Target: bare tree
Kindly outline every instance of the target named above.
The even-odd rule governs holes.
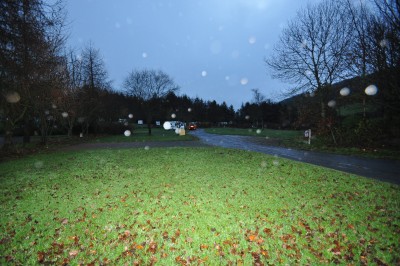
[[[55,100],[57,104],[58,108],[58,114],[57,116],[63,126],[67,129],[68,135],[70,138],[72,135],[72,131],[73,127],[77,121],[78,115],[79,115],[80,107],[83,103],[81,97],[81,91],[83,87],[83,81],[82,60],[81,56],[76,54],[71,48],[64,56],[63,65],[63,80],[62,91]]]
[[[2,84],[1,89],[3,95],[19,95],[20,100],[17,102],[4,101],[4,114],[6,118],[5,126],[6,128],[6,144],[11,140],[13,128],[19,121],[24,121],[25,135],[24,142],[29,142],[29,129],[35,114],[45,111],[36,109],[44,107],[37,104],[37,96],[44,95],[51,95],[46,90],[50,90],[50,86],[42,86],[44,83],[49,84],[49,78],[54,81],[54,78],[57,74],[58,55],[64,41],[63,31],[65,14],[62,12],[63,6],[61,1],[55,1],[52,5],[40,0],[20,0],[16,1],[6,0],[0,0],[0,6],[1,10],[0,15],[0,64]]]
[[[379,12],[382,16],[385,21],[386,21],[394,28],[399,32],[400,30],[400,1],[398,0],[373,0],[373,1]]]
[[[135,96],[141,99],[145,102],[145,110],[147,114],[147,122],[149,135],[151,135],[151,128],[152,118],[154,107],[152,104],[158,99],[166,97],[169,93],[173,92],[177,92],[179,88],[170,76],[164,72],[160,70],[136,70],[131,72],[130,72],[124,82],[124,86],[126,90],[128,95]]]
[[[80,97],[83,102],[80,106],[80,114],[79,121],[82,125],[83,133],[88,134],[90,125],[96,125],[99,119],[99,111],[100,107],[99,94],[102,90],[106,90],[111,86],[106,69],[104,61],[98,49],[95,49],[91,42],[82,51],[81,67],[83,83],[82,91],[80,93]]]
[[[325,109],[327,93],[329,88],[333,83],[341,80],[349,75],[345,57],[349,52],[349,46],[351,42],[351,36],[352,28],[351,19],[347,14],[343,1],[331,0],[326,0],[314,5],[308,5],[307,8],[300,10],[294,20],[290,21],[288,25],[281,34],[279,43],[275,45],[272,56],[266,60],[267,65],[272,69],[273,77],[295,84],[294,88],[290,90],[288,94],[292,95],[307,91],[316,92],[319,97],[321,105],[321,117],[325,118]]]
[[[263,117],[264,117],[262,106],[262,103],[266,101],[266,99],[264,95],[258,90],[260,89],[252,89],[253,95],[254,113],[255,117],[252,118],[256,120],[256,125],[258,128],[259,120],[261,120],[261,127],[264,128],[264,121]]]

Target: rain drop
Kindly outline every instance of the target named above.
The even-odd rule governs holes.
[[[151,148],[149,146],[145,146],[144,148],[145,150],[149,150]]]
[[[256,42],[256,38],[253,36],[251,36],[248,41],[250,45],[251,44],[255,44]]]
[[[133,114],[129,114],[128,116],[131,120],[133,118]]]
[[[207,72],[206,71],[202,71],[201,74],[202,77],[206,77],[207,76]]]
[[[370,85],[365,89],[365,93],[370,96],[376,95],[378,91],[378,88],[374,85]]]
[[[233,51],[231,55],[233,59],[238,59],[240,55],[240,52],[236,50],[234,51]]]
[[[332,100],[328,102],[328,106],[332,108],[336,106],[336,101],[334,100]]]
[[[248,116],[247,114],[245,117],[246,120],[249,120],[250,118],[249,114]]]
[[[257,134],[261,134],[262,130],[261,129],[257,129],[256,132]]]
[[[248,79],[246,78],[242,78],[240,81],[241,84],[244,85],[248,84]]]
[[[131,131],[129,130],[125,130],[124,134],[127,138],[128,137],[131,135]]]
[[[188,112],[191,112],[193,110],[190,108],[188,108]]]
[[[385,39],[384,39],[380,41],[379,45],[383,48],[387,47],[388,43],[389,42]]]
[[[174,112],[172,115],[171,113],[171,118],[175,119],[176,118],[176,114]]]
[[[266,161],[262,161],[261,163],[261,167],[264,168],[268,167],[267,166],[267,162]]]
[[[230,80],[230,76],[225,76],[225,80],[228,81]]]
[[[20,101],[20,96],[17,92],[13,91],[15,92],[11,92],[7,93],[5,97],[6,97],[7,102],[12,103],[16,103]]]
[[[278,166],[279,165],[279,161],[278,160],[274,160],[273,163],[274,166]]]
[[[180,129],[178,128],[176,128],[175,131],[176,134],[179,134],[180,133]]]
[[[67,118],[68,117],[68,113],[66,112],[64,112],[61,114],[63,118]]]
[[[171,123],[167,121],[165,123],[164,121],[163,128],[166,130],[170,130],[172,127]]]
[[[148,56],[149,55],[145,52],[143,52],[142,55],[143,58],[147,58]]]
[[[220,41],[216,40],[212,42],[210,46],[210,49],[213,54],[218,54],[220,53],[222,49],[222,45]]]
[[[342,88],[340,91],[340,95],[344,96],[348,96],[350,93],[350,89],[346,87]]]
[[[34,163],[35,168],[39,169],[42,168],[44,163],[42,162],[44,161],[38,161]]]

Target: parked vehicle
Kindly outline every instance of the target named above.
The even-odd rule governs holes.
[[[194,123],[189,123],[188,129],[191,130],[196,130],[197,129],[197,125]]]

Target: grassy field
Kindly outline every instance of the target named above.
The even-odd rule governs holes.
[[[148,135],[148,129],[144,127],[138,127],[132,131],[130,136],[124,136],[123,132],[119,135],[115,135],[98,137],[94,138],[91,142],[134,142],[157,141],[178,141],[195,140],[194,136],[187,134],[183,136],[176,134],[174,130],[166,130],[162,128],[152,128],[152,136]]]
[[[206,132],[215,134],[228,135],[254,136],[268,138],[279,139],[281,140],[286,139],[290,139],[302,137],[304,132],[303,131],[291,130],[284,130],[262,129],[254,129],[232,128],[208,128],[210,129],[205,129]]]
[[[211,265],[221,264],[248,265],[259,263],[280,265],[361,264],[400,264],[400,190],[397,186],[318,167],[256,153],[218,148],[153,148],[155,149],[105,150],[42,154],[0,164],[0,199],[1,203],[0,230],[0,265],[68,264],[107,265],[141,264],[178,265],[198,264]]]

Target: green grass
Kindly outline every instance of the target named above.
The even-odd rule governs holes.
[[[361,101],[360,103],[347,104],[349,105],[342,106],[338,108],[339,112],[340,115],[345,116],[353,115],[358,114],[363,114],[364,110],[364,106]],[[379,106],[372,104],[374,103],[366,103],[365,107],[365,111],[368,112],[373,112],[377,111],[378,107]]]
[[[156,261],[159,265],[200,264],[211,265],[222,264],[250,265],[259,262],[278,265],[287,264],[311,265],[332,263],[347,264],[397,264],[400,259],[400,191],[398,186],[335,171],[261,154],[220,148],[153,148],[155,149],[106,150],[45,154],[29,157],[0,164],[0,261],[0,265],[71,264],[99,264],[119,265],[136,263],[146,265]]]
[[[284,139],[291,139],[296,138],[300,136],[303,136],[304,131],[292,130],[287,130],[259,129],[254,129],[232,128],[209,128],[211,129],[206,129],[204,130],[208,133],[226,135],[232,135],[253,136],[277,139],[283,140]]]
[[[136,128],[132,131],[130,136],[125,136],[124,134],[118,135],[114,135],[98,137],[92,140],[92,142],[134,142],[157,141],[187,141],[194,140],[197,139],[186,131],[186,135],[182,136],[178,135],[172,130],[165,130],[162,128],[152,128],[152,135],[148,135],[148,129],[143,127],[138,127],[140,128]]]

